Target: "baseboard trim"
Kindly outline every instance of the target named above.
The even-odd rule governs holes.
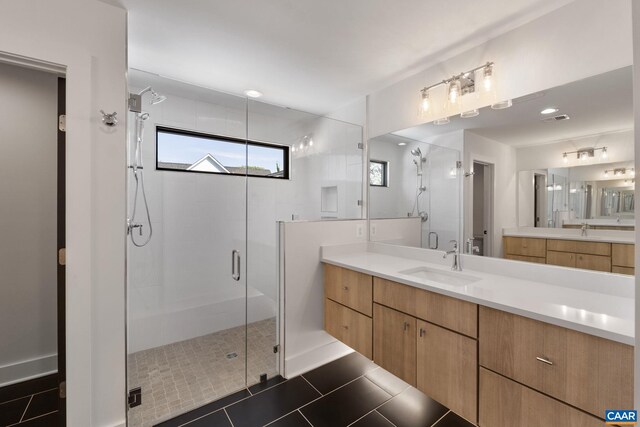
[[[57,354],[51,354],[36,358],[22,361],[16,363],[0,366],[0,387],[4,387],[13,384],[52,374],[57,372]]]

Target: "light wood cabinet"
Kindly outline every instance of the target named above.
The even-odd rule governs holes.
[[[372,280],[372,276],[364,274],[351,270],[339,267],[333,265],[325,264],[324,269],[325,293],[325,297],[358,311],[370,317],[372,316],[372,295],[373,289]]]
[[[620,267],[626,267],[630,268],[635,267],[635,249],[634,245],[630,244],[617,244],[613,243],[612,246],[612,265]]]
[[[599,427],[603,426],[603,421],[565,404],[481,367],[480,374],[479,425],[483,427],[547,427],[552,426],[575,427]]]
[[[374,315],[373,326],[374,334],[373,359],[375,363],[412,385],[416,386],[416,319],[406,314],[374,303]]]
[[[547,251],[546,263],[552,265],[576,268],[576,257],[575,253],[562,252],[552,251]]]
[[[374,277],[374,286],[373,299],[376,303],[387,306],[471,337],[477,338],[477,305],[469,302],[394,282]]]
[[[575,240],[515,237],[509,236],[504,236],[504,258],[514,260],[554,265],[566,267],[634,275],[634,244],[621,244],[602,242]],[[546,249],[543,255],[529,255],[533,253],[538,253],[544,240]]]
[[[546,239],[536,238],[514,237],[504,237],[503,241],[505,254],[538,257],[545,257],[547,248],[546,247]]]
[[[602,418],[605,409],[618,408],[631,408],[633,404],[633,348],[626,345],[485,307],[480,308],[480,365]]]
[[[325,301],[325,308],[324,327],[327,332],[339,340],[368,358],[372,360],[373,354],[373,347],[372,343],[373,333],[372,331],[373,327],[371,318],[326,298]]]
[[[546,258],[542,257],[536,257],[517,255],[509,254],[505,254],[504,258],[512,260],[528,262],[544,264],[546,263]]]
[[[468,420],[475,423],[477,418],[477,377],[478,373],[477,354],[477,341],[462,335],[423,321],[418,321],[417,348],[417,388]]]

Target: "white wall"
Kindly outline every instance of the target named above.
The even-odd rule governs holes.
[[[69,426],[110,426],[123,423],[125,418],[124,299],[124,265],[125,175],[123,169],[125,158],[126,125],[123,121],[116,128],[107,129],[100,123],[99,110],[116,111],[121,120],[126,114],[126,14],[124,10],[93,0],[25,0],[3,4],[0,16],[0,52],[41,60],[65,66],[67,71],[67,364],[67,417]]]
[[[493,231],[491,237],[491,256],[502,257],[502,232],[503,228],[515,227],[517,223],[516,200],[516,150],[512,147],[480,136],[470,131],[464,131],[464,155],[463,166],[465,171],[473,171],[473,161],[477,161],[494,165],[492,216]],[[463,240],[472,237],[473,223],[473,175],[464,179],[464,236]]]
[[[489,61],[496,62],[498,99],[515,98],[626,66],[632,63],[630,0],[620,0],[609,2],[598,0],[579,0],[567,5],[470,50],[370,95],[369,110],[369,138],[375,136],[415,126],[424,122],[417,116],[418,91],[426,85],[440,81],[464,70],[470,69]]]
[[[57,75],[0,63],[0,114],[4,123],[0,128],[0,157],[3,165],[0,171],[0,194],[3,201],[0,205],[0,233],[2,240],[0,247],[0,269],[3,273],[0,283],[0,340],[2,347],[0,354],[0,386],[57,371],[57,178],[57,134],[56,129],[57,107]]]

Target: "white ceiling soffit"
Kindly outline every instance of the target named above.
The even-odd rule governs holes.
[[[451,118],[450,124],[439,126],[429,123],[395,133],[408,138],[420,140],[462,129],[470,130],[474,133],[499,142],[517,147],[541,145],[577,138],[629,130],[634,128],[632,78],[632,67],[630,66],[515,99],[511,108],[500,110],[493,110],[488,107],[481,109],[478,117],[464,119],[457,116]],[[570,119],[556,122],[543,122],[542,119],[567,113]],[[542,110],[549,107],[558,108],[558,112],[547,115],[541,115]]]
[[[256,89],[264,93],[264,101],[321,114],[326,114],[360,97],[376,91],[429,66],[475,46],[571,2],[573,0],[451,0],[445,1],[405,0],[401,2],[389,0],[137,0],[122,0],[129,12],[129,66],[197,85],[239,94],[248,89]]]

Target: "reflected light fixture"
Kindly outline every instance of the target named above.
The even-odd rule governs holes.
[[[604,175],[605,177],[609,177],[610,173],[613,173],[613,176],[616,177],[620,176],[624,176],[628,174],[632,177],[635,177],[635,170],[632,168],[616,168],[614,169],[606,170],[604,171]]]
[[[428,111],[430,107],[430,100],[428,87],[421,90],[420,114],[426,114]]]
[[[607,147],[602,147],[598,148],[584,148],[574,151],[569,152],[565,152],[562,154],[563,162],[568,164],[568,154],[576,154],[576,158],[581,161],[584,161],[590,158],[595,157],[595,152],[599,150],[601,151],[601,159],[607,159],[608,157],[607,151]]]
[[[437,119],[433,121],[433,124],[436,125],[444,125],[450,123],[450,121],[449,117],[445,117],[443,118]]]
[[[479,110],[477,109],[473,109],[461,113],[460,116],[463,118],[470,118],[475,117],[479,115]]]
[[[489,91],[492,89],[493,81],[493,63],[488,63],[484,66],[483,71],[483,83],[485,91]]]
[[[262,96],[263,94],[259,91],[252,89],[247,89],[249,90],[245,90],[244,93],[247,97],[252,98],[258,98]]]
[[[457,104],[458,99],[460,95],[461,89],[461,83],[459,79],[455,77],[449,84],[449,89],[448,94],[449,102],[452,104]]]
[[[511,99],[507,99],[507,100],[500,101],[491,105],[491,108],[495,110],[499,110],[509,108],[512,106],[512,101]]]

